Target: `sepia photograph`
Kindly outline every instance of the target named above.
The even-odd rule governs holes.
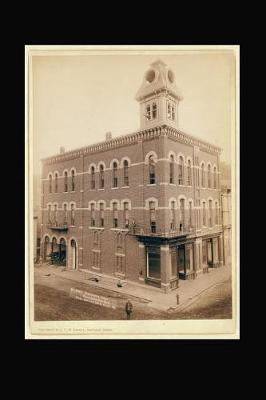
[[[26,143],[26,184],[25,331],[25,339],[79,339],[152,338],[171,339],[239,339],[239,190],[239,46],[114,46],[35,46],[25,46]]]

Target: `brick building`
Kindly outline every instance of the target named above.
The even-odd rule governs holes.
[[[155,286],[166,292],[177,287],[179,279],[191,279],[213,267],[217,267],[223,263],[219,157],[220,149],[195,137],[186,134],[178,129],[178,106],[183,97],[176,86],[174,73],[160,60],[152,64],[144,76],[143,82],[136,96],[140,106],[140,130],[131,134],[113,138],[108,135],[106,141],[43,159],[42,180],[42,200],[41,251],[42,261],[47,261],[51,253],[55,255],[54,262],[58,262],[71,269],[85,270],[92,275],[101,275]]]

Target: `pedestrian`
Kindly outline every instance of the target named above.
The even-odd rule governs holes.
[[[127,316],[127,320],[130,320],[131,315],[133,308],[133,306],[129,299],[128,300],[126,304],[125,309]]]

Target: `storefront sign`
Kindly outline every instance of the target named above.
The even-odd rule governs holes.
[[[94,304],[114,309],[116,308],[115,302],[106,297],[86,292],[78,289],[72,288],[70,290],[70,297],[80,300],[88,302]]]

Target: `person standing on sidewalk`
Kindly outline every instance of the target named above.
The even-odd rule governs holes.
[[[131,314],[133,310],[133,306],[129,299],[128,300],[126,304],[125,309],[127,316],[127,320],[130,320]]]

